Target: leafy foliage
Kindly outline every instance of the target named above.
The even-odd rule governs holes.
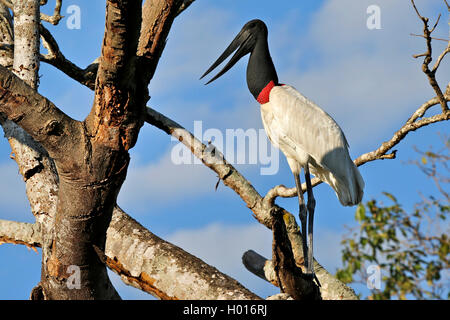
[[[367,267],[374,265],[379,266],[382,276],[381,280],[382,286],[373,289],[369,299],[405,299],[409,298],[426,299],[435,299],[450,298],[449,287],[449,250],[450,246],[448,217],[450,209],[449,202],[449,196],[442,186],[449,183],[448,166],[450,143],[446,138],[445,148],[436,153],[431,151],[423,152],[418,151],[421,156],[420,161],[413,162],[430,178],[434,181],[443,198],[439,199],[432,197],[422,197],[422,201],[416,203],[411,213],[407,212],[392,194],[385,192],[383,197],[388,201],[387,206],[376,200],[371,200],[364,204],[359,205],[354,216],[360,226],[350,230],[350,235],[344,238],[342,242],[344,248],[342,252],[343,268],[338,270],[337,277],[347,283],[356,282],[371,285],[366,281],[370,278]]]

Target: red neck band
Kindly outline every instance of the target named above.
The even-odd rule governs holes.
[[[275,85],[274,81],[272,80],[265,86],[259,94],[257,98],[257,100],[260,104],[264,104],[268,102],[269,102],[269,98],[270,92]]]

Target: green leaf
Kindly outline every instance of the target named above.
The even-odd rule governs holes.
[[[395,196],[387,192],[383,192],[384,195],[390,199],[395,203],[397,203],[397,200]]]
[[[359,204],[356,210],[355,217],[355,219],[359,222],[363,221],[365,218],[365,206],[363,204]]]

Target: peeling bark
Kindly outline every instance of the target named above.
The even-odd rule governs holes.
[[[38,74],[40,61],[39,56],[39,24],[40,0],[24,0],[14,2],[14,31],[15,35],[14,44],[14,59],[13,70],[18,76],[33,88],[36,89],[38,84],[39,79]]]
[[[45,266],[49,256],[49,248],[52,238],[53,223],[56,210],[56,198],[58,190],[58,178],[53,161],[48,155],[47,151],[22,128],[12,121],[0,116],[0,123],[11,146],[13,158],[17,164],[26,184],[26,192],[32,212],[36,219],[37,228],[42,234],[42,270],[45,270]],[[37,15],[39,11],[38,4],[32,1],[17,2],[15,23],[16,27],[13,32],[12,19],[6,6],[0,4],[2,17],[1,26],[3,40],[2,47],[8,50],[2,50],[1,66],[18,70],[17,74],[25,79],[32,88],[36,88],[38,83],[39,57],[39,35],[35,30],[37,19],[31,18],[19,18],[19,15]]]
[[[236,299],[261,299],[245,288],[235,280],[227,276],[194,256],[154,235],[118,208],[116,208],[108,232],[106,249],[107,263],[110,268],[120,276],[124,282],[147,292],[161,299],[207,299],[211,300]]]
[[[125,283],[151,294],[161,299],[181,300],[188,300],[249,299],[253,300],[261,298],[251,292],[235,280],[178,247],[160,238],[153,234],[116,206],[114,210],[112,220],[108,228],[105,253],[100,257],[108,266],[112,270],[119,275]],[[29,247],[40,247],[42,239],[39,230],[39,225],[0,220],[0,242],[19,244],[23,244]]]
[[[238,193],[260,222],[270,228],[273,220],[269,213],[275,209],[281,212],[289,241],[285,239],[280,243],[289,244],[295,261],[284,255],[287,251],[276,244],[274,260],[256,259],[256,272],[276,285],[280,285],[278,268],[287,266],[294,270],[302,263],[300,233],[292,215],[274,204],[276,196],[292,196],[294,190],[279,186],[271,190],[265,197],[261,197],[252,185],[234,168],[226,162],[217,163],[214,156],[204,150],[207,148],[179,125],[145,106],[149,97],[147,87],[154,74],[174,18],[191,4],[193,0],[148,0],[141,7],[141,1],[107,0],[107,17],[101,59],[82,70],[65,58],[48,30],[41,26],[42,37],[49,54],[39,56],[39,18],[57,23],[60,18],[61,1],[57,1],[53,18],[39,15],[39,0],[18,1],[14,2],[15,42],[8,10],[0,3],[0,15],[5,18],[0,24],[1,39],[0,62],[6,68],[0,68],[0,121],[11,144],[15,159],[27,185],[27,193],[37,224],[31,225],[0,221],[0,242],[23,244],[33,248],[39,244],[43,247],[41,283],[32,291],[31,297],[37,299],[119,299],[107,276],[105,264],[120,275],[125,282],[163,299],[259,299],[234,280],[189,254],[152,234],[113,205],[125,177],[129,161],[128,150],[134,146],[144,119],[184,142],[203,163],[216,172],[226,185]],[[39,59],[52,64],[67,74],[95,91],[95,100],[90,115],[82,122],[72,120],[46,99],[37,94]],[[449,120],[450,114],[447,107],[450,85],[445,94],[441,93],[421,106],[391,140],[382,144],[379,149],[361,156],[354,162],[360,165],[373,160],[395,158],[395,151],[387,153],[410,132],[432,123]],[[335,278],[315,262],[314,269],[323,286],[322,295],[324,299],[355,298],[354,292]],[[68,290],[65,282],[69,276],[67,269],[72,264],[81,268],[82,290]],[[443,106],[443,113],[422,119],[427,110],[438,103]],[[448,47],[439,57],[433,70],[438,68],[441,61],[448,51]],[[6,69],[12,67],[18,78]]]
[[[203,162],[203,164],[218,174],[219,178],[229,187],[239,195],[253,213],[255,218],[262,224],[271,230],[272,226],[272,217],[270,212],[274,210],[282,210],[288,236],[291,244],[292,250],[297,266],[303,266],[303,257],[301,233],[294,216],[290,213],[274,204],[273,201],[267,201],[266,197],[263,198],[249,182],[230,164],[226,160],[223,155],[216,150],[213,156],[205,145],[179,124],[151,108],[147,108],[147,116],[146,121],[176,138],[190,149],[193,154]],[[353,290],[337,279],[327,271],[316,261],[314,261],[314,270],[320,282],[329,294],[323,296],[324,299],[341,299],[357,299]]]
[[[272,254],[272,258],[276,279],[282,293],[286,293],[296,300],[321,300],[321,297],[319,287],[314,283],[314,279],[307,279],[301,268],[297,267],[290,241],[287,235],[286,227],[283,218],[283,214],[281,210],[272,212],[273,219],[272,228],[273,235]]]

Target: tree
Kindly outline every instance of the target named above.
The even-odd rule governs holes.
[[[40,6],[48,2],[35,0],[12,1],[4,0],[1,6],[3,42],[0,72],[0,113],[2,126],[13,150],[14,158],[25,181],[32,212],[36,219],[34,224],[0,220],[0,241],[42,247],[41,279],[30,295],[34,299],[120,299],[106,274],[106,266],[120,275],[125,282],[164,299],[256,299],[260,298],[234,280],[186,252],[152,234],[117,206],[116,199],[126,175],[130,160],[129,151],[135,144],[142,125],[148,123],[179,139],[185,145],[230,188],[240,196],[258,221],[270,229],[277,224],[282,228],[274,228],[274,258],[272,262],[250,251],[243,255],[244,265],[297,298],[316,297],[313,282],[301,280],[301,269],[294,266],[302,266],[300,231],[292,214],[275,204],[276,197],[295,197],[295,190],[278,185],[263,196],[214,148],[204,145],[180,125],[146,105],[149,99],[148,90],[173,22],[194,1],[184,0],[152,0],[142,1],[108,0],[106,7],[106,22],[101,56],[83,70],[64,56],[52,34],[42,23],[57,24],[62,18],[60,12],[62,0],[57,0],[53,16],[40,15]],[[424,36],[428,47],[422,67],[437,96],[424,103],[394,135],[375,150],[362,155],[354,161],[358,166],[379,159],[395,159],[395,151],[391,151],[410,132],[433,123],[449,120],[450,114],[447,104],[450,93],[450,86],[443,92],[434,77],[443,58],[450,50],[448,45],[431,69],[431,34],[434,28],[428,28],[428,21],[417,12],[424,24]],[[37,91],[39,82],[38,71],[40,61],[50,64],[95,92],[91,111],[82,122],[72,119]],[[354,292],[315,262],[316,274],[322,285],[320,294],[323,299],[355,299]],[[291,287],[280,274],[280,265],[290,267],[287,276],[301,287]],[[438,114],[425,117],[425,113],[438,104],[441,109]],[[40,36],[48,53],[39,53]],[[321,182],[314,178],[313,186]],[[9,9],[14,14],[13,24]]]
[[[360,224],[359,228],[350,229],[350,234],[343,240],[344,248],[342,258],[345,266],[337,272],[337,276],[344,282],[358,282],[366,284],[368,278],[367,271],[370,265],[378,269],[377,273],[380,286],[372,285],[372,294],[367,298],[372,299],[405,299],[412,297],[419,299],[448,299],[448,281],[446,273],[450,267],[449,254],[450,242],[448,236],[449,232],[447,220],[450,208],[449,204],[450,200],[449,195],[444,188],[449,181],[448,174],[448,167],[450,142],[446,136],[445,147],[437,152],[432,151],[420,152],[421,160],[414,162],[428,178],[433,180],[441,196],[439,198],[422,195],[422,200],[414,205],[412,212],[407,212],[394,196],[388,192],[384,194],[389,204],[385,205],[375,200],[368,201],[365,205],[361,204],[356,211],[356,219]],[[383,289],[379,280],[383,280]]]

